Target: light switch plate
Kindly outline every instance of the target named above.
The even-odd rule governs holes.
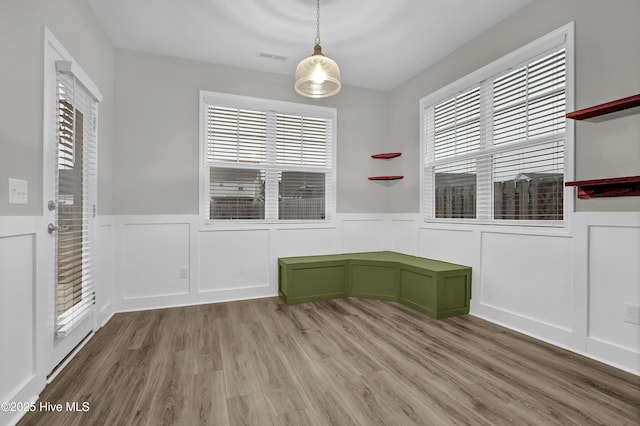
[[[9,178],[9,204],[27,204],[28,200],[28,181],[24,180]]]

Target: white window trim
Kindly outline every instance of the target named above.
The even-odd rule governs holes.
[[[334,226],[336,222],[337,181],[336,177],[337,163],[337,110],[333,108],[239,95],[201,90],[199,94],[199,216],[204,225],[213,225],[223,227],[240,227],[244,228],[255,227],[262,228],[266,225],[287,225],[298,226],[302,224],[313,227],[327,225]],[[212,220],[205,217],[207,211],[205,200],[208,196],[209,187],[208,180],[208,170],[205,166],[207,155],[207,136],[206,132],[207,114],[207,105],[212,103],[233,108],[264,109],[266,105],[280,113],[290,113],[296,115],[311,115],[332,120],[333,126],[331,141],[331,167],[329,171],[325,168],[282,165],[278,166],[280,170],[289,170],[315,172],[326,171],[329,178],[326,194],[330,194],[331,198],[325,198],[325,208],[328,219],[322,220],[283,220],[277,219],[243,220]],[[260,165],[236,163],[220,163],[220,167],[260,169]]]
[[[541,221],[493,220],[434,218],[426,218],[424,181],[426,150],[426,127],[424,110],[430,105],[434,105],[467,90],[475,85],[482,84],[489,78],[512,69],[533,58],[553,48],[564,44],[566,51],[566,111],[573,111],[575,107],[575,22],[570,22],[514,51],[438,90],[422,98],[419,103],[420,135],[420,213],[424,222],[447,227],[461,225],[500,227],[519,227],[548,229],[559,228],[563,231],[568,231],[570,223],[570,215],[574,210],[574,190],[569,187],[564,187],[563,212],[563,221]],[[565,156],[564,171],[565,181],[574,180],[574,150],[575,140],[573,120],[567,120],[565,132]],[[512,145],[503,149],[510,149],[516,146]]]

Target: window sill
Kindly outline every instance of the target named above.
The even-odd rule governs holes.
[[[478,230],[482,232],[508,233],[517,234],[539,235],[562,236],[570,236],[567,221],[530,221],[525,223],[513,221],[502,221],[498,222],[492,221],[457,220],[435,219],[424,219],[424,224],[432,229],[436,229],[458,231],[473,231]]]
[[[274,228],[293,229],[302,228],[306,229],[319,228],[333,228],[337,225],[335,220],[312,220],[308,221],[302,220],[297,221],[293,220],[282,221],[254,220],[204,220],[203,225],[207,227],[213,227],[225,229],[257,229]]]

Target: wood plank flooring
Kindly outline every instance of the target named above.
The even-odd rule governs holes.
[[[52,403],[89,402],[88,412],[28,413],[19,425],[341,425],[640,425],[640,378],[471,316],[434,320],[396,303],[359,299],[349,299],[288,306],[276,298],[117,314],[92,339],[42,393],[39,401]]]

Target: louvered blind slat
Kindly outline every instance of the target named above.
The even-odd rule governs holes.
[[[235,103],[225,98],[223,107],[213,102],[206,102],[205,167],[208,171],[208,191],[205,203],[205,213],[210,220],[327,220],[334,203],[327,197],[333,197],[331,178],[333,171],[333,119],[311,113],[298,114],[290,111],[279,111],[278,103],[254,99],[251,103],[258,108],[229,107]],[[288,104],[287,110],[293,108]]]
[[[505,220],[561,221],[563,217],[564,148],[566,97],[566,48],[560,46],[538,55],[529,61],[479,82],[478,86],[424,107],[425,162],[424,173],[424,209],[427,218]]]
[[[209,106],[207,119],[208,159],[242,163],[264,163],[266,159],[266,112],[216,106]]]
[[[326,148],[327,142],[327,120],[310,117],[284,114],[277,114],[276,119],[276,159],[279,164],[293,164],[311,166],[325,166],[327,163],[327,152]]]
[[[436,159],[452,157],[477,150],[479,146],[480,93],[479,88],[474,88],[434,107],[434,131],[433,135],[434,153]]]
[[[494,101],[493,144],[497,145],[507,143],[518,142],[555,133],[564,132],[565,120],[565,50],[561,49],[518,69],[497,78],[493,81]]]
[[[57,72],[58,128],[56,189],[57,197],[57,222],[60,229],[57,233],[56,250],[57,255],[56,272],[56,336],[64,336],[69,333],[88,315],[92,312],[94,300],[93,248],[89,241],[93,238],[90,221],[94,214],[96,198],[97,136],[97,124],[98,102],[76,79],[72,74]]]

